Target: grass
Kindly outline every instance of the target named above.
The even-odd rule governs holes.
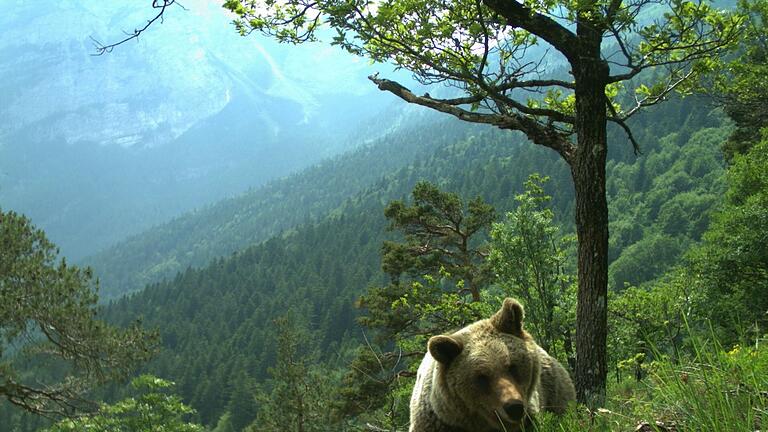
[[[692,349],[689,357],[679,362],[673,362],[662,357],[649,365],[647,377],[639,382],[627,380],[610,388],[606,408],[591,412],[583,407],[573,407],[563,418],[544,414],[537,418],[537,431],[582,432],[635,431],[642,422],[648,425],[644,430],[662,432],[672,431],[679,432],[750,432],[768,429],[768,340],[762,339],[750,346],[735,346],[727,350],[711,339],[691,339]]]

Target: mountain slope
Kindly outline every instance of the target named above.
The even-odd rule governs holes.
[[[307,222],[320,220],[350,196],[370,186],[393,171],[433,152],[439,145],[465,137],[477,129],[455,121],[444,121],[437,123],[425,123],[418,126],[406,127],[342,156],[325,161],[302,172],[185,215],[130,238],[83,261],[93,267],[100,277],[103,297],[111,297],[142,288],[147,284],[171,277],[189,266],[198,267],[206,264],[216,257],[223,256],[264,240],[282,231]]]
[[[41,6],[22,1],[0,0],[0,25],[4,35],[0,42],[0,197],[3,207],[23,212],[48,233],[68,257],[75,259],[97,252],[119,240],[182,213],[290,173],[348,148],[345,135],[355,130],[358,122],[385,108],[392,101],[366,80],[370,66],[339,50],[315,46],[293,47],[237,35],[219,4],[198,0],[184,2],[186,9],[172,7],[162,25],[155,26],[139,39],[103,56],[95,56],[91,36],[106,42],[122,36],[122,30],[136,27],[154,12],[148,3],[123,0],[111,2],[59,1]]]

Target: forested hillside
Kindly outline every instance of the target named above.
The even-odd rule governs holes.
[[[348,197],[367,187],[396,169],[428,154],[444,143],[461,140],[482,129],[448,120],[431,124],[409,125],[348,154],[326,161],[299,173],[244,194],[182,216],[131,238],[83,261],[94,268],[101,281],[102,298],[113,298],[141,288],[145,285],[170,277],[190,266],[199,267],[216,257],[223,256],[300,224],[319,220]],[[703,101],[677,102],[659,107],[655,116],[638,117],[636,131],[646,153],[656,150],[656,130],[677,130],[676,135],[667,139],[686,141],[698,124],[708,124],[706,117],[710,111],[705,105],[691,112],[691,106],[707,103]],[[617,145],[611,147],[613,164],[620,167],[636,160],[621,132],[617,129],[612,131]],[[650,179],[610,179],[623,187],[609,187],[609,194],[630,194],[648,189]],[[571,214],[570,195],[556,198],[559,220],[569,224]],[[620,239],[613,235],[612,240],[616,246],[628,246],[638,238]],[[519,139],[494,131],[485,131],[511,143]],[[512,180],[504,179],[499,186],[503,192],[511,190]],[[522,152],[515,160],[540,157]],[[625,174],[645,176],[645,168],[635,169],[637,174]],[[666,168],[657,156],[653,163],[661,164],[659,169]],[[561,186],[569,188],[567,179],[561,178]],[[664,158],[670,160],[676,156],[667,154]]]
[[[184,215],[125,241],[83,261],[94,268],[101,281],[102,298],[113,298],[142,288],[147,284],[171,277],[190,266],[197,267],[207,264],[214,258],[227,255],[299,225],[319,221],[351,195],[369,187],[395,170],[429,154],[445,143],[465,138],[477,129],[456,121],[443,121],[438,123],[404,127],[362,146],[348,154],[322,162],[299,173],[210,206]],[[359,135],[376,134],[370,130]]]
[[[160,328],[164,349],[144,370],[177,382],[179,393],[198,411],[200,422],[213,426],[227,411],[239,427],[248,424],[256,413],[241,409],[244,397],[252,393],[275,360],[276,336],[270,322],[290,310],[306,318],[312,333],[312,345],[321,349],[322,359],[343,363],[363,335],[355,323],[355,302],[368,286],[385,282],[380,267],[381,242],[388,237],[383,209],[389,200],[407,198],[416,181],[427,180],[465,197],[482,196],[502,214],[513,207],[513,198],[531,171],[553,176],[548,186],[557,220],[569,221],[573,195],[564,165],[545,149],[532,148],[509,135],[486,129],[434,148],[430,154],[417,155],[409,165],[382,177],[338,205],[329,215],[227,257],[219,258],[203,268],[186,270],[167,282],[157,283],[110,306],[107,316],[121,324],[143,315],[146,324]],[[616,139],[609,186],[612,199],[613,263],[611,269],[615,287],[657,278],[690,243],[699,239],[710,211],[723,191],[719,144],[730,132],[721,115],[704,101],[693,99],[669,103],[639,119],[635,126],[644,154],[634,157],[630,146]],[[643,269],[640,273],[626,267],[636,264]],[[696,217],[679,217],[681,211]]]
[[[141,10],[133,2],[99,3],[65,0],[47,8],[11,0],[0,20],[6,38],[0,40],[0,88],[9,96],[0,103],[0,432],[585,432],[762,431],[768,424],[768,174],[768,0],[550,1],[546,2],[402,0],[380,2],[283,0],[155,1]],[[135,22],[138,26],[106,44],[86,32],[109,33]],[[178,213],[223,196],[230,198],[185,214]],[[167,222],[115,244],[118,239],[163,220]]]

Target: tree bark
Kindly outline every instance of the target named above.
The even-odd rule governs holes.
[[[609,68],[600,55],[600,34],[585,24],[577,29],[580,41],[580,59],[574,66],[576,109],[577,152],[570,165],[575,188],[575,217],[578,240],[578,283],[576,329],[576,364],[575,377],[578,400],[592,408],[600,406],[604,403],[607,371],[606,345],[607,339],[607,300],[608,212],[606,194],[606,162],[607,148],[605,88],[609,78]]]

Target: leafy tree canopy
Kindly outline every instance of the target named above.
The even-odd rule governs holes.
[[[79,410],[93,407],[81,395],[94,385],[107,380],[126,376],[135,366],[149,357],[156,339],[156,334],[141,330],[137,325],[127,330],[114,328],[96,319],[96,286],[89,268],[83,269],[68,265],[64,259],[57,259],[58,251],[41,230],[35,228],[26,217],[13,212],[0,212],[0,315],[0,394],[13,404],[32,413],[50,416],[70,415]],[[59,379],[44,380],[39,376],[32,380],[22,375],[15,366],[21,359],[58,360]]]
[[[400,230],[405,238],[404,242],[385,241],[382,248],[382,267],[391,282],[384,287],[371,287],[359,302],[367,308],[368,314],[359,320],[363,325],[380,331],[385,338],[398,340],[405,335],[434,333],[465,322],[453,322],[431,309],[441,301],[463,305],[481,300],[481,292],[490,282],[490,270],[485,263],[487,248],[480,239],[487,231],[495,217],[495,209],[478,197],[465,203],[458,194],[442,191],[432,183],[421,181],[413,189],[413,206],[397,200],[388,203],[384,213],[389,221],[391,230]],[[425,280],[429,283],[422,289],[413,289],[421,285]]]
[[[491,224],[495,217],[495,210],[478,196],[464,205],[458,194],[441,191],[432,183],[421,181],[413,189],[414,206],[409,206],[401,201],[392,201],[385,210],[385,216],[391,221],[390,228],[402,230],[406,239],[406,243],[385,242],[383,249],[383,269],[395,279],[406,270],[420,272],[428,271],[433,274],[441,267],[464,282],[465,293],[471,295],[473,300],[479,300],[479,291],[487,281],[487,270],[478,265],[483,261],[485,254],[472,240]]]
[[[568,262],[568,250],[575,239],[571,236],[558,238],[559,228],[553,223],[554,213],[547,207],[550,197],[545,194],[543,186],[549,179],[533,173],[525,183],[525,192],[516,196],[517,208],[507,214],[504,222],[494,223],[491,232],[492,243],[489,260],[506,295],[520,299],[525,307],[527,328],[547,352],[573,365],[572,331],[575,307],[575,278]]]
[[[565,139],[576,130],[575,89],[581,84],[573,78],[556,77],[551,69],[563,62],[577,68],[585,59],[583,32],[593,30],[603,49],[588,54],[605,60],[612,72],[603,84],[607,85],[609,120],[626,127],[624,121],[643,107],[661,102],[673,90],[680,89],[687,79],[712,68],[716,52],[735,40],[743,21],[740,15],[732,15],[716,11],[706,0],[597,0],[577,2],[566,0],[508,2],[497,0],[462,0],[447,2],[432,0],[389,0],[378,2],[363,0],[289,0],[285,1],[227,0],[223,5],[240,17],[234,22],[242,34],[259,31],[285,42],[297,43],[318,40],[324,25],[336,32],[331,42],[351,52],[379,62],[390,62],[413,73],[422,84],[444,83],[462,89],[464,97],[441,99],[425,94],[419,97],[397,83],[374,76],[370,78],[383,90],[387,90],[408,101],[447,113],[468,121],[495,125],[503,129],[523,130],[534,142],[556,149],[566,157],[572,150]],[[628,98],[616,99],[620,83],[631,79]],[[657,73],[638,76],[647,69],[657,69]]]
[[[716,307],[709,307],[711,318],[730,331],[730,338],[750,326],[754,330],[765,329],[768,322],[768,298],[765,294],[768,289],[768,133],[764,138],[756,144],[745,155],[736,155],[728,173],[729,188],[723,208],[713,216],[712,224],[704,236],[704,243],[690,253],[690,266],[696,278],[692,280],[701,286],[706,294],[706,303]]]
[[[194,414],[194,410],[183,403],[178,396],[165,393],[165,390],[173,386],[173,383],[150,375],[142,375],[132,380],[131,384],[133,388],[141,393],[139,397],[131,397],[111,405],[103,405],[98,414],[72,419],[65,419],[48,429],[47,432],[77,432],[81,431],[104,432],[202,432],[206,430],[200,425],[188,422],[184,418]]]
[[[713,83],[707,83],[717,99],[722,103],[726,112],[736,124],[736,128],[730,138],[723,146],[724,154],[728,160],[738,153],[744,153],[761,138],[761,129],[768,126],[768,108],[766,108],[765,99],[768,94],[768,82],[765,78],[768,74],[768,31],[765,24],[768,20],[768,2],[757,0],[739,0],[739,10],[746,19],[743,36],[740,40],[738,55],[731,59],[722,61],[717,69],[719,73],[712,75]]]

